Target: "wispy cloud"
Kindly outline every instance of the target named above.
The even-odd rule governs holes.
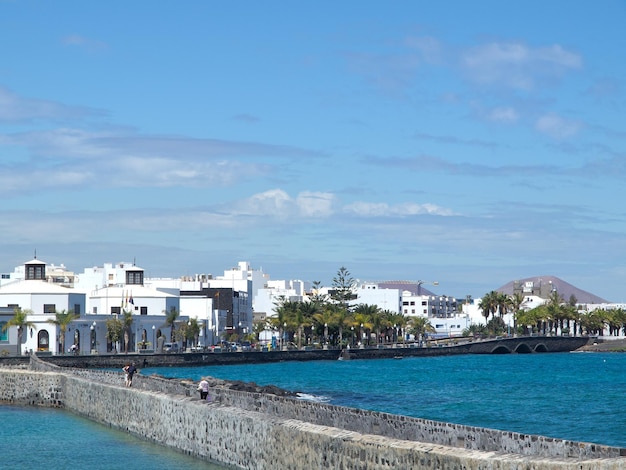
[[[554,113],[550,113],[542,116],[537,119],[535,126],[536,129],[540,132],[556,139],[562,139],[570,137],[578,133],[583,128],[582,123],[564,118]]]
[[[96,40],[77,34],[72,34],[66,36],[61,39],[62,44],[66,46],[73,47],[78,47],[92,53],[102,51],[108,49],[108,45],[102,41]]]
[[[477,139],[462,139],[454,136],[448,135],[434,135],[418,132],[413,134],[415,138],[422,140],[426,140],[444,144],[465,145],[488,148],[493,148],[498,147],[498,144],[495,142],[486,141]]]
[[[519,114],[514,108],[510,107],[496,107],[488,111],[484,116],[490,121],[499,123],[508,124],[517,122],[519,119]]]
[[[89,116],[100,116],[105,114],[101,111],[75,106],[70,106],[48,100],[35,99],[22,97],[14,93],[10,90],[4,87],[0,86],[0,122],[13,123],[29,123],[35,121],[57,121],[71,119],[77,119]]]
[[[285,146],[211,139],[197,139],[185,137],[137,134],[131,131],[89,131],[71,128],[64,128],[47,131],[7,134],[0,137],[0,146],[24,148],[29,152],[30,157],[1,165],[0,179],[6,184],[0,187],[0,191],[15,190],[25,180],[40,172],[48,175],[46,179],[48,187],[63,187],[69,180],[74,184],[100,184],[120,187],[228,186],[251,177],[270,173],[276,159],[286,161],[307,158],[324,158],[322,154],[312,151]]]
[[[557,45],[534,48],[521,43],[510,42],[485,44],[467,50],[461,57],[461,64],[469,78],[479,83],[491,85],[495,84],[516,89],[527,90],[535,88],[537,84],[558,79],[571,70],[582,68],[582,58],[577,54]]]
[[[362,160],[365,163],[380,166],[401,168],[408,171],[431,172],[440,172],[453,175],[460,174],[467,176],[487,177],[498,176],[528,176],[545,174],[550,173],[554,175],[561,173],[558,167],[549,165],[513,165],[491,166],[483,164],[478,164],[466,162],[452,162],[439,157],[424,155],[412,157],[367,157]]]

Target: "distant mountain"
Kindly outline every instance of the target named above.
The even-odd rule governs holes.
[[[556,290],[565,302],[568,302],[572,295],[575,297],[578,304],[591,304],[608,303],[608,301],[574,286],[557,277],[556,276],[539,276],[526,278],[512,281],[495,290],[512,296],[517,285],[524,291],[537,295],[543,298],[548,298],[552,290]]]

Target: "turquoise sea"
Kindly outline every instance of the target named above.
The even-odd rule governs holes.
[[[142,369],[140,373],[199,380],[203,376],[256,382],[260,385],[273,384],[286,389],[303,392],[313,399],[338,405],[381,411],[443,421],[602,444],[626,447],[626,353],[564,353],[559,354],[499,355],[489,356],[483,355],[375,360],[289,362],[249,365]],[[119,469],[212,469],[224,468],[203,462],[59,410],[40,409],[0,406],[0,439],[3,449],[2,468],[15,469],[30,467],[62,468]]]

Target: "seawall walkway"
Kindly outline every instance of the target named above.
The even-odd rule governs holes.
[[[194,384],[185,381],[135,375],[132,388],[124,388],[122,372],[61,368],[32,356],[28,367],[0,368],[0,402],[36,406],[59,407],[88,418],[197,457],[241,469],[404,469],[626,469],[626,449],[452,424],[310,402],[268,394],[233,390],[223,381],[213,381],[210,401],[199,400]]]

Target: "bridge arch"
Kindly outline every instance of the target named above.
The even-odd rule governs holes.
[[[539,343],[535,346],[534,351],[537,352],[548,352],[548,350],[547,346],[543,343]]]
[[[501,345],[498,345],[497,347],[492,350],[491,354],[510,354],[511,352],[511,350],[505,346]]]
[[[533,351],[530,346],[526,343],[522,342],[523,343],[518,344],[515,350],[516,353],[525,354],[532,353]]]

